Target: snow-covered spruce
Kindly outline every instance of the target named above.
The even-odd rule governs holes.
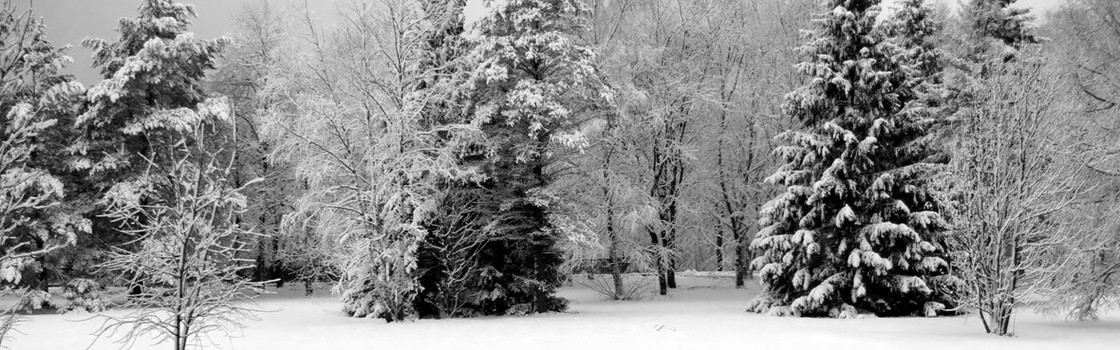
[[[765,205],[760,212],[762,228],[751,245],[761,253],[752,263],[758,269],[766,292],[750,303],[749,310],[777,315],[851,317],[862,311],[888,316],[935,315],[949,304],[947,293],[958,284],[949,274],[941,239],[949,225],[940,215],[945,202],[928,180],[944,165],[930,162],[939,155],[926,141],[934,120],[925,113],[900,113],[917,95],[912,89],[927,77],[910,68],[916,60],[901,60],[896,57],[914,57],[894,43],[907,40],[891,40],[875,22],[879,14],[878,1],[850,1],[830,0],[823,3],[826,10],[818,15],[799,50],[807,57],[797,68],[809,78],[806,84],[786,96],[785,113],[801,121],[802,130],[790,130],[778,136],[785,144],[774,151],[787,163],[766,180],[787,189]]]
[[[64,253],[73,256],[98,255],[124,246],[130,248],[132,237],[124,233],[125,229],[105,216],[110,196],[139,196],[140,188],[165,181],[165,174],[149,170],[150,160],[159,166],[172,162],[173,152],[161,152],[185,138],[190,142],[198,126],[215,126],[234,118],[225,97],[210,97],[204,90],[202,79],[208,70],[213,69],[220,50],[228,44],[229,39],[199,40],[188,30],[195,16],[194,6],[170,0],[141,0],[135,18],[122,18],[117,28],[117,40],[87,39],[82,43],[93,51],[93,63],[104,79],[85,91],[83,109],[73,121],[73,139],[67,139],[64,146],[67,160],[58,160],[77,175],[73,189],[82,192],[68,195],[77,214],[88,218],[97,236],[80,236],[78,245]],[[80,267],[76,275],[108,277],[104,273],[91,267]]]
[[[489,2],[489,12],[475,23],[469,36],[473,41],[462,61],[468,65],[464,79],[450,86],[464,109],[459,116],[449,116],[449,120],[478,126],[486,140],[464,147],[459,157],[460,166],[483,175],[483,179],[453,189],[455,201],[443,203],[445,208],[456,207],[472,219],[440,225],[436,233],[476,227],[465,232],[482,237],[476,255],[464,261],[477,265],[465,278],[467,296],[465,308],[476,314],[515,314],[554,311],[566,308],[566,302],[553,296],[562,279],[560,268],[562,257],[558,244],[564,233],[553,216],[558,197],[547,188],[554,180],[549,168],[556,160],[556,149],[581,149],[589,143],[579,129],[582,120],[609,104],[611,93],[596,66],[592,49],[579,43],[576,33],[583,28],[588,10],[577,0],[510,0]]]

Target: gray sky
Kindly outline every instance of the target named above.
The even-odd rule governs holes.
[[[97,80],[98,75],[91,67],[90,51],[79,45],[85,37],[98,37],[112,40],[116,38],[115,28],[120,18],[134,16],[140,0],[13,0],[17,6],[24,7],[33,4],[36,14],[43,17],[48,28],[48,37],[57,45],[69,44],[75,46],[69,53],[75,60],[69,69],[84,83],[89,84]],[[183,0],[194,5],[199,15],[192,26],[197,38],[210,39],[230,33],[235,27],[234,16],[247,4],[264,1],[282,4],[301,0]],[[309,5],[317,15],[327,18],[332,17],[335,12],[334,0],[307,0]],[[1065,0],[1019,0],[1018,5],[1042,10],[1055,8]],[[480,13],[482,0],[468,0],[469,12]],[[958,0],[947,0],[952,4],[956,4]]]

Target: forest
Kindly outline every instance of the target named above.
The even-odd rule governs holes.
[[[116,38],[85,38],[98,81],[81,83],[69,68],[78,49],[54,43],[39,11],[4,1],[0,16],[0,347],[35,348],[37,329],[74,327],[60,320],[85,322],[73,345],[209,349],[244,331],[239,345],[266,340],[252,329],[291,308],[323,305],[328,319],[428,337],[474,319],[545,334],[559,330],[521,325],[580,316],[635,307],[655,315],[694,298],[731,328],[773,327],[773,332],[843,332],[820,319],[846,319],[855,327],[967,319],[966,332],[1021,337],[1052,323],[1120,341],[1120,43],[1120,1],[1065,0],[1043,12],[1005,0],[339,0],[327,15],[303,1],[251,0],[237,13],[216,13],[176,0],[135,0],[135,12],[115,23]],[[230,17],[234,27],[228,36],[201,39],[191,31],[199,15]],[[969,339],[1002,349],[1007,337]],[[679,322],[654,325],[657,332],[687,328]],[[351,348],[340,343],[309,348]]]

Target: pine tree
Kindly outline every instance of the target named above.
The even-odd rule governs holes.
[[[489,2],[490,13],[477,22],[472,33],[478,38],[466,59],[474,65],[469,78],[462,86],[469,104],[467,112],[472,124],[479,125],[487,141],[461,158],[464,166],[476,169],[487,177],[472,190],[483,220],[481,233],[487,241],[479,259],[481,268],[473,288],[480,297],[473,301],[474,308],[484,314],[518,313],[555,311],[565,307],[565,303],[552,295],[562,278],[559,268],[563,259],[557,243],[563,235],[549,217],[557,198],[547,189],[553,180],[548,168],[564,148],[580,148],[588,142],[579,129],[581,121],[608,107],[611,93],[596,67],[592,49],[577,42],[577,31],[583,29],[587,11],[578,0],[509,0]]]
[[[1028,22],[1033,19],[1027,8],[1014,8],[1010,7],[1018,0],[973,0],[968,3],[963,12],[968,35],[974,40],[985,40],[982,38],[990,38],[1005,45],[1017,49],[1026,44],[1039,43],[1038,39],[1031,31]]]
[[[115,43],[100,39],[88,39],[82,43],[93,50],[94,65],[101,69],[104,80],[92,87],[87,94],[88,108],[74,124],[82,135],[69,150],[75,155],[70,166],[86,172],[94,186],[103,191],[114,186],[123,186],[140,179],[146,165],[144,158],[154,159],[159,153],[156,148],[169,147],[183,135],[190,135],[195,121],[205,120],[226,109],[224,99],[208,99],[203,90],[202,80],[207,71],[213,69],[218,53],[230,41],[226,38],[204,41],[196,39],[187,29],[196,13],[193,6],[169,0],[142,0],[137,18],[121,20],[118,29],[120,36]]]
[[[119,39],[113,43],[102,39],[87,39],[82,43],[93,50],[93,64],[100,69],[104,79],[89,89],[86,94],[86,109],[74,122],[73,127],[78,135],[66,150],[70,155],[68,166],[82,175],[82,185],[91,195],[81,199],[82,214],[93,221],[93,232],[98,238],[81,237],[78,251],[72,253],[71,267],[77,277],[90,274],[92,266],[108,247],[126,239],[117,225],[103,218],[105,194],[114,191],[137,189],[149,180],[159,181],[163,176],[145,173],[149,160],[163,165],[174,152],[161,152],[182,138],[193,135],[192,127],[202,120],[206,126],[230,112],[224,98],[208,98],[203,91],[202,79],[207,71],[213,68],[218,53],[229,41],[224,38],[206,41],[196,39],[188,28],[196,14],[193,6],[169,0],[142,0],[138,8],[138,17],[121,19],[118,27]]]
[[[927,162],[935,152],[922,141],[928,132],[928,120],[909,113],[899,113],[905,104],[914,98],[912,77],[892,58],[898,50],[875,25],[879,12],[878,1],[850,1],[830,0],[822,3],[827,10],[816,17],[814,29],[806,33],[807,42],[798,49],[808,58],[798,65],[799,71],[809,77],[807,84],[787,95],[784,111],[801,122],[803,131],[787,131],[778,137],[787,143],[774,151],[787,162],[766,181],[786,187],[784,192],[762,207],[759,231],[751,245],[761,254],[752,264],[759,269],[766,292],[751,303],[750,310],[780,315],[850,317],[863,310],[880,315],[932,315],[944,307],[945,295],[934,280],[943,278],[949,268],[935,239],[949,227],[940,214],[944,202],[927,179],[940,165]]]

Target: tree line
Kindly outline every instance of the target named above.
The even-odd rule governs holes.
[[[170,0],[142,0],[136,17],[120,20],[117,40],[86,39],[102,79],[87,88],[65,73],[67,49],[49,42],[41,19],[6,2],[0,15],[1,80],[0,185],[0,273],[6,291],[19,291],[18,309],[53,307],[49,286],[62,285],[69,310],[99,311],[109,306],[107,291],[123,291],[136,314],[109,320],[103,334],[161,333],[183,349],[196,335],[252,318],[251,297],[269,282],[332,282],[347,315],[389,320],[522,314],[564,310],[566,303],[554,291],[578,272],[605,273],[592,287],[612,299],[638,298],[647,283],[664,295],[677,286],[677,270],[734,270],[737,287],[757,276],[764,290],[748,309],[773,315],[823,317],[943,315],[976,312],[988,333],[1009,334],[1013,313],[1023,307],[1089,320],[1116,304],[1120,235],[1117,230],[1116,62],[1116,4],[1106,0],[1074,0],[1038,18],[1007,0],[972,0],[953,11],[944,4],[905,0],[884,11],[879,1],[629,0],[490,0],[480,18],[465,15],[466,0],[340,1],[335,21],[324,21],[304,5],[256,2],[237,14],[233,37],[201,41],[189,31],[195,7]],[[18,314],[6,312],[6,331]]]

